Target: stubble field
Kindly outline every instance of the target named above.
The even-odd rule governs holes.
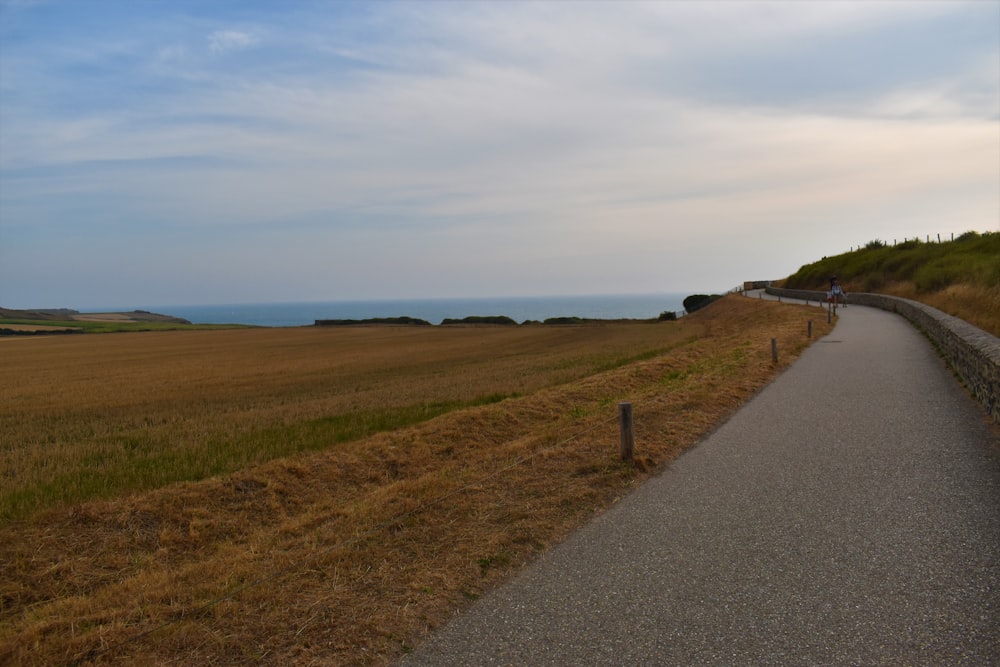
[[[730,297],[677,322],[613,322],[581,326],[312,328],[141,333],[0,340],[0,478],[0,664],[389,664],[450,614],[558,540],[695,442],[769,381],[807,345],[807,320],[813,320],[814,339],[830,329],[819,309]],[[637,459],[632,465],[618,461],[617,402],[634,403]],[[770,338],[778,338],[781,360],[772,364]]]

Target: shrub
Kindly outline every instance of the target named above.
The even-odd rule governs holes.
[[[672,311],[664,311],[659,315],[658,320],[661,321],[675,321],[677,318],[677,314]]]
[[[469,316],[462,319],[447,318],[442,321],[441,325],[462,324],[484,324],[507,325],[517,325],[516,321],[507,316]]]
[[[432,324],[426,320],[405,316],[400,317],[374,318],[360,320],[354,319],[331,319],[315,320],[315,326],[346,326],[368,324],[405,325],[428,326]]]
[[[722,296],[720,295],[714,295],[697,294],[686,297],[683,301],[684,310],[688,313],[692,313],[708,305]]]
[[[552,317],[544,320],[543,324],[549,325],[568,324],[579,324],[584,322],[584,320],[578,317]]]

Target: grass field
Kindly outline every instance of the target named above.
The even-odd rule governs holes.
[[[689,447],[769,381],[805,347],[808,319],[819,337],[831,327],[816,309],[730,296],[678,322],[612,323],[557,327],[362,327],[160,332],[0,339],[0,476],[0,664],[389,664],[450,614],[554,543]],[[634,403],[637,460],[629,465],[618,460],[617,402]],[[777,338],[781,361],[771,363],[771,338]]]
[[[0,520],[20,519],[37,510],[236,471],[246,466],[412,424],[459,408],[476,406],[526,394],[661,353],[701,333],[697,326],[666,327],[649,322],[569,327],[403,328],[399,327],[270,329],[55,338],[3,341],[11,353],[4,361],[5,383],[0,389],[0,441],[11,443],[0,456],[0,474],[11,481],[0,491]]]

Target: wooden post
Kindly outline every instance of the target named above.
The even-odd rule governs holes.
[[[810,338],[812,337],[813,327],[813,321],[809,319],[807,329],[807,337]]]
[[[771,338],[771,345],[772,359],[775,364],[778,360],[777,342],[776,338]]]
[[[619,402],[619,409],[620,439],[620,455],[622,461],[630,462],[633,460],[634,448],[634,434],[632,410],[632,404],[629,402]]]

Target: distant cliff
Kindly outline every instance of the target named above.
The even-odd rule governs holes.
[[[191,324],[186,319],[139,310],[126,312],[82,313],[76,310],[66,308],[48,309],[20,310],[0,308],[0,320],[14,320],[42,322],[98,321],[135,322],[155,322],[181,324]]]

